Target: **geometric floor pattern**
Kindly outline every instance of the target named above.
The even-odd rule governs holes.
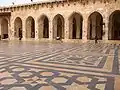
[[[49,43],[43,43],[23,42],[15,42],[17,43],[9,42],[0,42],[0,90],[120,90],[119,83],[120,85],[120,47],[119,45],[111,44],[97,43],[99,44],[89,43],[74,44],[62,43],[57,43],[53,44]]]

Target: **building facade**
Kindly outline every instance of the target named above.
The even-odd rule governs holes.
[[[51,41],[56,39],[56,37],[61,37],[59,38],[66,42],[70,41],[79,40],[85,42],[90,40],[94,40],[96,38],[103,41],[114,40],[120,40],[120,0],[67,0],[65,1],[46,2],[44,3],[34,3],[22,5],[16,5],[5,7],[1,7],[0,10],[0,30],[1,38],[4,39],[15,40],[19,40],[19,37],[22,37],[22,40],[46,40]]]

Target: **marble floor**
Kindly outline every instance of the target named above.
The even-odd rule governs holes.
[[[120,90],[120,50],[120,46],[115,44],[111,44],[99,43],[98,44],[90,43],[70,44],[66,43],[47,43],[19,42],[7,42],[2,41],[4,42],[0,42],[0,90]]]

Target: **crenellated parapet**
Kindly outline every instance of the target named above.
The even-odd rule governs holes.
[[[56,1],[52,2],[36,2],[25,4],[14,5],[2,7],[0,7],[0,12],[14,12],[12,11],[17,10],[22,9],[20,10],[27,9],[32,9],[30,8],[39,9],[37,8],[42,7],[53,8],[53,5],[59,6],[60,5],[64,6],[64,3],[67,3],[67,1]]]
[[[29,9],[33,8],[34,9],[38,9],[39,7],[43,8],[41,7],[54,8],[54,6],[58,6],[56,7],[63,6],[63,8],[66,3],[68,6],[72,3],[76,4],[77,3],[84,5],[91,3],[95,4],[96,2],[105,3],[109,3],[118,1],[116,0],[61,0],[63,1],[59,1],[45,2],[35,2],[26,4],[12,5],[10,6],[0,7],[0,13],[5,12],[12,12],[18,10]]]

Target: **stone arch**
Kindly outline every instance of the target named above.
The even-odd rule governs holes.
[[[3,18],[1,22],[1,38],[3,39],[7,39],[8,37],[8,20],[4,18]]]
[[[15,30],[14,36],[17,38],[22,37],[22,19],[20,17],[16,17],[15,21],[14,22],[14,32]]]
[[[35,21],[33,17],[31,16],[29,16],[26,20],[26,38],[35,38]]]
[[[61,37],[59,38],[64,39],[64,25],[65,21],[64,23],[64,18],[61,14],[57,14],[54,18],[53,21],[53,36],[54,40],[56,37]]]
[[[99,40],[102,40],[103,32],[103,18],[101,14],[99,12],[95,11],[96,12],[91,13],[88,19],[88,24],[87,37],[88,39],[93,40],[96,38]]]
[[[114,13],[113,11],[109,17],[109,22],[108,29],[109,27],[108,34],[108,39],[111,40],[120,40],[120,10],[115,10]]]
[[[39,34],[39,38],[49,38],[49,20],[47,16],[45,15],[43,15],[39,18],[38,23],[38,28]]]
[[[82,31],[83,19],[82,15],[76,12],[72,13],[72,14],[69,18],[69,33],[70,31],[69,38],[72,39],[82,39]]]

